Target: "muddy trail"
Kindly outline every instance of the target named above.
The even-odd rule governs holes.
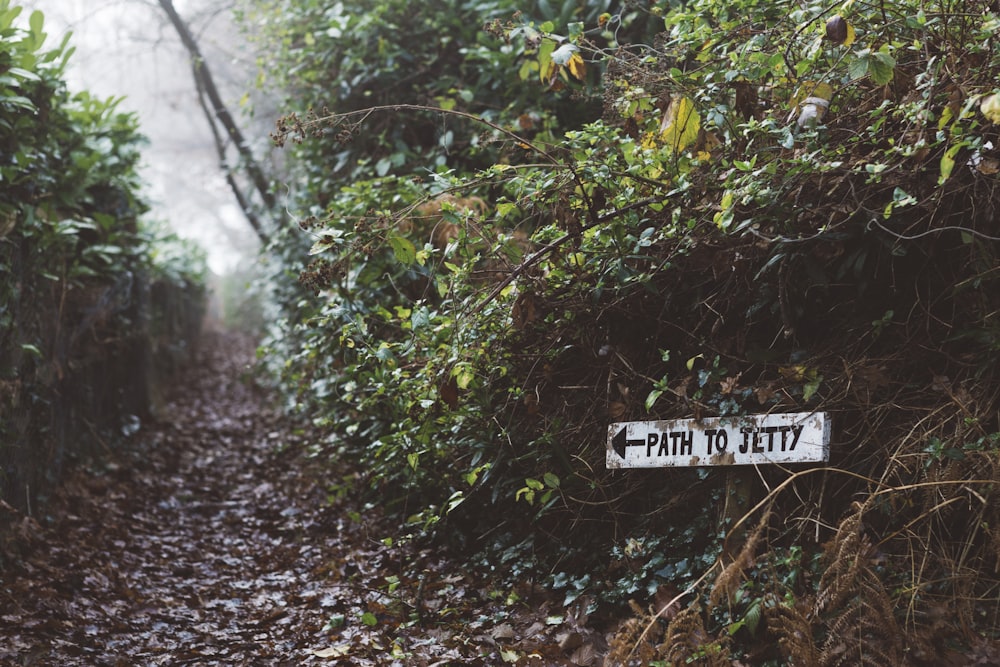
[[[14,517],[14,527],[0,546],[0,665],[291,665],[314,664],[373,665],[597,665],[605,643],[580,609],[565,609],[538,588],[499,589],[430,548],[387,540],[394,530],[350,493],[332,499],[329,480],[351,475],[309,457],[304,437],[271,408],[268,394],[256,387],[249,372],[254,350],[252,342],[233,333],[205,332],[196,362],[175,382],[158,422],[142,427],[129,449],[72,476],[44,511],[45,518]]]

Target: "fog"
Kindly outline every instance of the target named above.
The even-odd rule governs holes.
[[[138,113],[142,131],[149,139],[141,171],[155,217],[166,220],[178,234],[194,240],[206,249],[213,272],[225,273],[256,253],[257,240],[230,192],[222,173],[209,126],[199,105],[187,52],[155,0],[21,0],[24,9],[20,22],[25,25],[32,9],[45,13],[46,48],[55,48],[67,30],[72,31],[71,45],[76,47],[66,75],[71,91],[86,89],[101,97],[126,96],[119,109]],[[197,38],[223,96],[260,156],[269,153],[267,133],[274,120],[258,109],[254,118],[239,113],[241,97],[251,89],[255,74],[254,55],[245,50],[244,43],[231,21],[231,4],[199,0],[175,0],[175,5]]]

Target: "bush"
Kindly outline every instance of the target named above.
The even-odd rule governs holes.
[[[316,260],[301,275],[318,299],[301,299],[287,378],[299,389],[299,403],[338,436],[336,454],[357,461],[380,496],[416,526],[445,525],[468,537],[487,535],[501,563],[532,549],[569,593],[598,592],[616,600],[671,584],[683,590],[721,553],[714,592],[701,591],[715,613],[702,619],[725,649],[729,632],[749,641],[761,618],[788,657],[834,661],[849,626],[892,665],[902,660],[903,636],[930,662],[942,656],[930,637],[962,635],[970,642],[996,620],[974,600],[995,597],[995,500],[997,432],[995,253],[998,161],[996,15],[988,2],[844,6],[842,16],[820,2],[795,5],[701,0],[663,11],[663,31],[652,44],[607,48],[620,13],[599,14],[592,23],[557,26],[504,18],[494,48],[520,63],[504,66],[516,98],[533,85],[537,101],[602,99],[601,116],[545,114],[559,121],[538,134],[474,105],[444,108],[429,118],[450,126],[459,109],[478,114],[478,131],[499,139],[488,152],[446,153],[398,134],[399,164],[370,144],[410,122],[413,100],[392,100],[392,110],[359,112],[350,106],[286,118],[278,137],[301,139],[305,190],[316,194],[313,216],[304,222]],[[837,424],[830,468],[824,469],[603,471],[608,422],[811,410],[828,410]],[[331,139],[372,152],[374,161],[316,186],[331,163],[317,158]],[[406,146],[432,150],[431,183],[414,183]],[[946,603],[963,606],[959,622],[932,623]],[[735,512],[726,494],[739,488],[749,504]],[[662,535],[685,535],[665,559]],[[489,202],[486,214],[460,202],[474,195]],[[917,617],[885,618],[892,608],[921,609]],[[651,637],[619,636],[626,653]],[[449,225],[449,243],[434,243],[440,225]],[[604,68],[603,90],[590,78]],[[425,220],[426,202],[441,210]]]
[[[135,116],[116,112],[117,100],[99,100],[86,93],[68,93],[62,73],[72,51],[67,40],[53,50],[44,50],[43,13],[32,12],[26,29],[14,26],[21,9],[0,1],[0,255],[0,440],[0,499],[29,512],[72,461],[102,452],[137,428],[140,418],[150,413],[155,365],[165,372],[175,366],[166,353],[193,344],[200,321],[204,256],[184,247],[172,261],[168,252],[180,242],[142,226],[138,220],[147,207],[140,197],[136,167],[142,142]]]

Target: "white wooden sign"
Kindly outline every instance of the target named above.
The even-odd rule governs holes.
[[[747,465],[778,463],[828,462],[831,424],[827,414],[805,412],[717,418],[614,423],[609,426],[606,458],[608,469],[629,468]]]

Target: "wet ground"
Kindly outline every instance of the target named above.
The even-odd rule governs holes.
[[[368,665],[598,665],[603,638],[588,628],[585,612],[561,609],[542,591],[525,587],[518,591],[500,590],[429,548],[389,540],[394,530],[348,493],[338,498],[330,490],[350,490],[351,473],[308,456],[307,437],[271,409],[268,394],[255,386],[249,368],[253,358],[253,343],[237,335],[207,332],[195,364],[172,384],[171,396],[156,422],[142,427],[128,452],[74,475],[45,511],[47,518],[16,517],[15,528],[3,543],[5,571],[0,572],[0,665],[284,665],[319,664]]]

